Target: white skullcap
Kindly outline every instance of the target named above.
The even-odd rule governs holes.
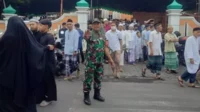
[[[119,25],[120,26],[124,26],[121,22]]]
[[[134,27],[134,24],[132,23],[128,26],[130,27]]]
[[[32,19],[28,22],[34,22],[39,23],[39,21],[35,19]]]
[[[107,21],[109,20],[105,18],[103,21]]]

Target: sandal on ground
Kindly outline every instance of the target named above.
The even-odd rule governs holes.
[[[196,78],[196,84],[200,84],[200,83]]]
[[[160,77],[161,76],[157,75],[155,77],[156,80],[160,80],[165,81],[165,79]]]
[[[179,73],[175,70],[171,70],[170,72],[174,74],[178,74]]]
[[[155,78],[158,80],[165,81],[165,79],[160,77]]]
[[[143,68],[142,71],[142,77],[147,77],[145,76],[146,74],[146,68]]]
[[[188,87],[195,88],[200,88],[200,86],[194,85],[188,85]]]
[[[180,86],[183,87],[184,87],[183,80],[180,79],[180,77],[177,77],[177,79],[179,83]]]
[[[167,70],[166,71],[167,74],[171,74],[171,71]]]
[[[114,77],[114,78],[118,79],[117,74],[113,72],[112,74]]]
[[[72,77],[65,77],[64,80],[67,81],[72,81]]]
[[[120,76],[118,72],[116,75],[116,78],[120,79]]]

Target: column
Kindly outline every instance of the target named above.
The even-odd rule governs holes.
[[[180,18],[182,10],[183,9],[171,9],[167,10],[168,14],[167,13],[168,17],[168,25],[172,26],[174,29],[174,31],[179,31],[180,29]]]
[[[89,10],[88,12],[89,8],[90,7],[76,7],[78,11],[76,12],[78,17],[78,22],[80,25],[80,29],[84,31],[86,31],[87,29],[88,24],[87,26],[88,18]]]

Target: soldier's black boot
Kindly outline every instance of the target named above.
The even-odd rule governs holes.
[[[94,97],[93,98],[98,101],[103,102],[105,102],[105,99],[101,96],[100,91],[100,89],[94,89]]]
[[[87,105],[91,105],[91,102],[89,92],[84,92],[84,103]]]

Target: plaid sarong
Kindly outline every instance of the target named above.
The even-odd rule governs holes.
[[[78,69],[78,67],[77,56],[69,55],[65,55],[66,67],[66,75],[68,76],[72,74],[72,73]]]
[[[158,75],[161,71],[162,67],[162,56],[149,56],[148,58],[148,62],[146,66],[147,66],[147,68],[151,70],[152,73],[157,73]]]

